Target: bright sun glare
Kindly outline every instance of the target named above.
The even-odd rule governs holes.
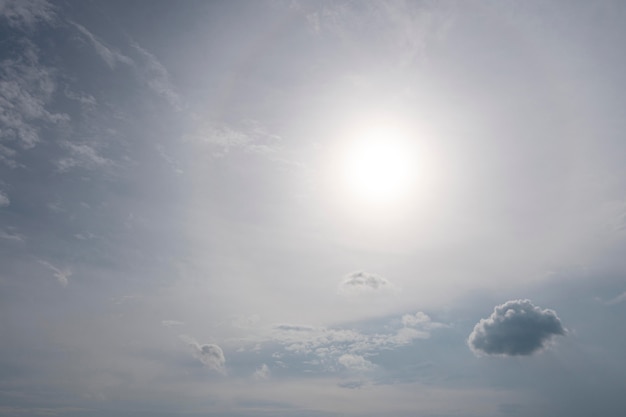
[[[397,200],[405,196],[410,192],[416,176],[416,163],[413,150],[404,133],[396,129],[385,127],[368,128],[359,133],[346,151],[344,165],[344,179],[348,190],[361,199],[378,204],[386,204]]]

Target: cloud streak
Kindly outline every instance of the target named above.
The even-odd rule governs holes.
[[[496,306],[493,312],[488,318],[480,320],[475,326],[468,340],[469,347],[476,355],[529,356],[545,348],[554,336],[563,335],[567,332],[554,310],[540,308],[532,304],[531,300],[510,300],[503,304]]]
[[[48,268],[53,271],[53,275],[58,281],[60,285],[64,287],[69,284],[69,278],[72,274],[72,272],[68,267],[61,269],[56,267],[49,262],[42,260],[37,261],[42,265]]]

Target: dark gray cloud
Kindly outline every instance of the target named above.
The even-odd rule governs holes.
[[[542,349],[555,335],[564,335],[566,331],[557,315],[553,310],[540,308],[532,304],[531,300],[511,300],[495,307],[493,312],[488,318],[480,320],[475,326],[468,340],[468,345],[474,353],[479,354],[513,356],[523,356],[530,355]]]

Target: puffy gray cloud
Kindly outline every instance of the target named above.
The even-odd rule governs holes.
[[[194,355],[198,360],[211,369],[223,374],[225,374],[225,357],[222,348],[215,344],[200,344],[192,337],[185,335],[181,335],[180,338],[192,348]]]
[[[511,300],[495,307],[493,312],[488,318],[480,320],[475,326],[467,341],[471,350],[476,354],[512,356],[523,356],[530,355],[544,348],[554,336],[566,334],[566,330],[554,310],[542,309],[532,304],[531,300]]]
[[[376,366],[374,364],[360,355],[352,354],[342,354],[338,359],[338,363],[349,370],[361,372],[371,370]]]
[[[394,289],[394,285],[385,278],[372,273],[361,271],[356,271],[347,275],[340,284],[339,288],[339,292],[343,294],[355,294]]]

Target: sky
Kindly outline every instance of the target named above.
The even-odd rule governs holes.
[[[320,417],[353,416],[440,417],[623,416],[626,409],[626,111],[626,3],[619,1],[320,1],[0,0],[0,416],[119,417],[167,416],[212,417]]]

